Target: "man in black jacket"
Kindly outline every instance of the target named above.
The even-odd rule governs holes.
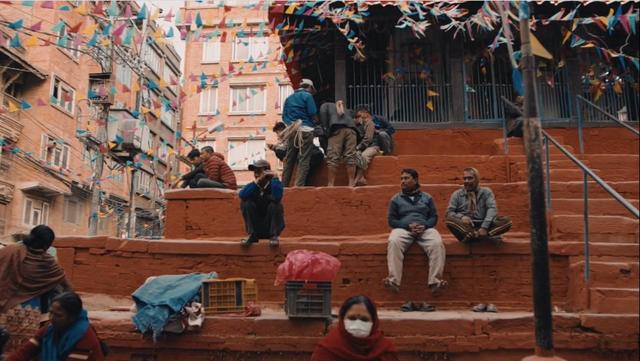
[[[434,228],[437,222],[437,211],[432,197],[427,193],[420,191],[419,174],[413,169],[402,169],[401,174],[401,183],[402,191],[394,196],[391,200],[388,213],[388,222],[392,230],[389,237],[387,256],[389,276],[384,279],[384,285],[398,292],[401,284],[404,254],[414,241],[418,242],[428,256],[429,262],[429,272],[428,285],[434,294],[447,285],[446,281],[442,280],[445,261],[445,248],[439,232]]]

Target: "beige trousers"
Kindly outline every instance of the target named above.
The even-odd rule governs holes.
[[[442,278],[445,262],[446,254],[444,245],[441,237],[438,231],[434,228],[426,229],[420,237],[414,237],[408,230],[397,228],[390,233],[387,254],[388,269],[390,281],[399,287],[402,279],[404,254],[414,241],[417,241],[427,255],[429,262],[429,268],[428,285],[432,285],[439,284]]]

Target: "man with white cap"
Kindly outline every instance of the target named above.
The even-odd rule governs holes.
[[[244,246],[248,246],[253,243],[257,243],[260,238],[269,238],[271,246],[277,247],[279,243],[279,236],[285,227],[284,220],[284,211],[281,201],[284,193],[282,184],[275,174],[271,170],[270,163],[265,160],[258,160],[253,163],[247,168],[254,173],[255,180],[243,187],[239,193],[241,201],[241,208],[246,230],[248,236],[240,242]]]
[[[285,100],[283,107],[283,122],[291,129],[287,132],[287,138],[288,146],[284,164],[283,177],[283,182],[285,186],[289,186],[295,164],[298,163],[298,169],[295,182],[295,186],[304,186],[310,167],[310,162],[313,149],[314,127],[318,121],[317,114],[317,108],[313,96],[316,90],[311,79],[302,79],[299,88]]]

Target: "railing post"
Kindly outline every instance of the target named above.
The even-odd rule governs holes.
[[[584,149],[583,130],[583,124],[582,113],[580,108],[581,104],[581,100],[578,95],[577,97],[576,95],[576,103],[577,119],[578,133],[579,145],[580,153],[584,155]]]
[[[505,155],[509,154],[509,147],[507,133],[507,126],[506,121],[507,123],[506,117],[503,117],[502,121],[503,125],[503,147],[504,153]]]
[[[589,207],[588,202],[589,198],[588,181],[588,175],[586,171],[583,171],[583,197],[584,205],[583,203],[584,216],[583,214],[584,220],[584,260],[585,264],[584,271],[584,278],[587,284],[588,284],[590,276],[590,265],[589,232]]]
[[[551,201],[551,185],[550,180],[551,176],[550,171],[550,158],[549,141],[548,137],[544,136],[545,155],[546,177],[546,192],[547,210],[552,210]]]

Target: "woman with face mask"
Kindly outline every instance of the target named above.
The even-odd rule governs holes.
[[[367,296],[359,295],[347,299],[341,307],[339,313],[339,323],[317,347],[312,356],[311,361],[399,361],[395,349],[391,341],[383,335],[379,327],[379,322],[375,305]]]

